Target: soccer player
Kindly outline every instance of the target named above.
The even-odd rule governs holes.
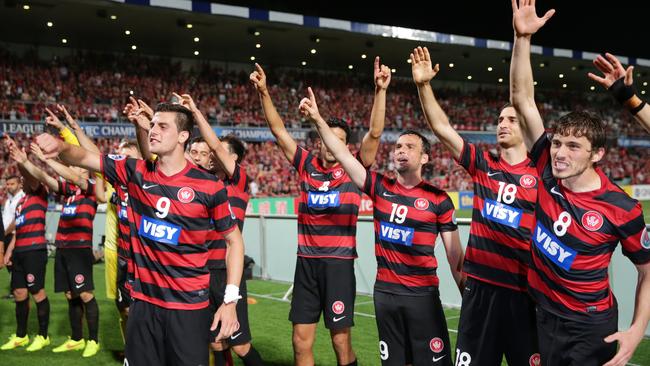
[[[530,60],[531,37],[543,26],[554,12],[550,10],[541,18],[536,15],[534,1],[523,0],[518,4],[513,0],[512,5],[515,36],[510,74],[512,102],[518,112],[524,139],[540,175],[537,205],[535,211],[536,224],[532,236],[531,252],[532,258],[528,277],[530,292],[537,304],[537,322],[542,364],[555,366],[572,365],[625,365],[642,339],[650,317],[650,244],[640,203],[630,197],[609,179],[596,165],[605,155],[605,134],[603,122],[597,117],[586,112],[571,112],[559,118],[551,136],[547,135],[534,99],[533,75]],[[612,254],[620,241],[623,252],[635,265],[639,273],[633,321],[629,329],[618,332],[617,304],[609,284],[608,269]]]
[[[198,108],[189,94],[180,95],[174,94],[180,103],[191,111],[202,136],[196,138],[190,148],[190,154],[195,163],[215,172],[226,186],[229,201],[239,229],[242,231],[249,198],[249,179],[244,168],[240,164],[245,155],[245,146],[243,142],[234,136],[230,135],[219,139],[210,125]],[[226,340],[213,343],[215,366],[225,365],[226,361],[230,361],[230,351],[223,349],[230,346],[246,366],[256,366],[264,364],[260,355],[251,343],[252,337],[248,319],[247,296],[245,280],[242,276],[240,283],[240,294],[242,298],[237,304],[237,316],[240,326],[238,330]],[[211,301],[212,305],[222,303],[226,284],[226,265],[225,261],[227,249],[225,241],[222,236],[217,236],[210,244],[210,251],[208,263],[211,277],[210,284]]]
[[[415,131],[404,131],[395,144],[393,159],[396,167],[397,179],[392,179],[368,170],[347,149],[343,140],[335,134],[320,115],[312,89],[308,88],[309,98],[303,98],[300,104],[300,111],[315,124],[323,142],[348,174],[352,183],[364,191],[373,200],[375,235],[375,249],[378,266],[374,292],[375,312],[380,341],[379,346],[382,365],[431,364],[452,365],[451,353],[447,326],[438,291],[437,262],[434,252],[436,237],[440,234],[446,251],[453,277],[460,289],[464,277],[461,272],[463,253],[455,220],[453,203],[445,192],[422,180],[421,169],[429,160],[430,144],[424,136]]]
[[[339,365],[356,365],[356,358],[351,343],[356,287],[354,271],[354,260],[357,256],[356,249],[356,230],[361,193],[322,142],[319,145],[319,157],[298,146],[285,127],[284,123],[274,107],[267,85],[266,75],[260,65],[256,63],[256,70],[249,77],[259,94],[266,120],[282,152],[297,170],[301,180],[301,189],[298,218],[298,252],[289,320],[293,323],[293,343],[295,364],[300,365],[314,365],[313,346],[317,324],[322,311],[325,325],[330,331],[333,346]],[[369,131],[365,134],[357,157],[364,167],[370,167],[374,162],[384,125],[386,102],[386,91],[391,79],[391,71],[387,66],[381,65],[378,56],[374,63],[375,97],[371,114]],[[347,144],[350,137],[350,128],[344,120],[332,119],[328,122],[337,135]]]
[[[611,54],[606,52],[605,57],[598,55],[593,62],[597,69],[603,73],[603,76],[599,76],[592,73],[588,73],[589,78],[597,82],[610,92],[617,101],[633,114],[634,118],[650,133],[650,106],[637,95],[636,89],[633,84],[633,76],[634,66],[629,66],[626,70],[617,58]]]
[[[13,269],[11,273],[11,285],[15,300],[17,329],[8,342],[1,346],[0,350],[7,350],[25,346],[29,343],[29,337],[27,333],[27,327],[29,312],[29,293],[36,303],[39,331],[26,350],[30,352],[37,351],[50,344],[50,339],[48,335],[50,304],[44,287],[47,261],[47,252],[45,234],[45,217],[47,209],[47,191],[43,185],[29,173],[25,166],[33,164],[28,160],[24,150],[20,149],[10,137],[6,136],[6,144],[11,158],[17,163],[24,180],[24,189],[25,193],[16,205],[15,217],[10,224],[15,232],[15,240],[9,244],[4,257],[4,264],[12,265]]]
[[[217,178],[185,159],[184,153],[193,125],[193,115],[183,107],[169,103],[162,103],[157,106],[149,132],[149,150],[158,156],[155,161],[139,160],[119,155],[100,155],[72,145],[66,144],[48,134],[40,134],[36,140],[48,157],[58,155],[63,160],[103,174],[112,185],[127,185],[129,223],[131,230],[131,259],[134,273],[130,292],[134,300],[129,312],[125,353],[125,363],[131,366],[172,364],[177,365],[205,365],[209,361],[206,348],[210,341],[210,331],[220,327],[217,339],[228,337],[238,328],[235,307],[239,294],[238,286],[243,266],[243,243],[240,232],[231,216],[225,187]],[[206,234],[214,229],[223,234],[228,244],[227,271],[227,285],[223,303],[216,312],[211,328],[209,322],[209,273],[206,266],[207,258]]]
[[[496,155],[481,150],[475,145],[466,141],[452,127],[447,116],[435,98],[430,81],[439,71],[438,63],[433,68],[428,48],[417,47],[410,56],[413,74],[426,120],[436,136],[451,153],[453,157],[472,177],[474,185],[473,212],[469,240],[464,259],[463,272],[469,277],[463,288],[463,296],[456,347],[457,364],[464,366],[475,365],[501,365],[504,354],[510,365],[525,365],[539,358],[535,316],[535,306],[527,291],[527,272],[530,259],[530,243],[539,178],[536,169],[528,157],[515,110],[510,104],[503,107],[498,118],[496,135],[500,153]]]

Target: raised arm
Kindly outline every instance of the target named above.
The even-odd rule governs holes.
[[[451,274],[462,295],[465,279],[462,270],[464,254],[461,244],[458,229],[453,231],[445,231],[440,234],[445,249],[448,262],[450,266]]]
[[[88,181],[79,174],[69,167],[51,158],[46,158],[41,150],[37,144],[33,143],[30,146],[32,154],[36,155],[39,160],[40,160],[54,170],[56,174],[57,174],[67,181],[73,183],[79,187],[83,190],[86,190],[88,187]]]
[[[79,146],[79,142],[77,138],[73,132],[65,126],[54,112],[48,108],[45,109],[48,115],[45,119],[45,123],[50,126],[56,128],[59,132],[59,136],[69,143],[75,145]],[[60,112],[62,110],[62,106],[57,104],[57,108]]]
[[[140,152],[141,152],[143,159],[148,160],[153,160],[154,156],[150,151],[148,134],[150,129],[150,124],[153,117],[153,111],[143,100],[130,97],[129,103],[126,104],[122,112],[127,115],[127,119],[134,125],[136,132],[136,138]]]
[[[201,135],[215,155],[218,163],[230,178],[234,175],[236,166],[236,161],[226,147],[220,140],[189,94],[178,95],[176,92],[174,95],[180,102],[180,104],[189,109],[193,114]]]
[[[593,62],[597,69],[604,75],[600,76],[588,72],[588,77],[601,85],[610,92],[617,101],[632,113],[634,117],[646,131],[650,132],[650,107],[638,95],[633,83],[633,78],[634,66],[629,66],[626,70],[618,59],[610,53],[606,53],[604,57],[599,54]]]
[[[14,140],[5,135],[5,141],[11,157],[18,165],[20,169],[28,175],[39,181],[49,188],[52,192],[58,192],[59,189],[57,180],[35,165],[28,159],[25,150],[18,147]]]
[[[437,63],[433,68],[428,48],[417,47],[410,55],[413,79],[417,87],[420,100],[427,123],[436,136],[451,153],[456,160],[460,159],[464,143],[463,139],[451,125],[447,116],[435,98],[430,82],[437,74],[439,70],[439,66]]]
[[[265,73],[261,66],[257,63],[255,64],[256,70],[251,73],[250,78],[251,83],[254,85],[259,94],[265,118],[270,129],[277,141],[278,146],[279,146],[288,160],[292,162],[297,150],[297,144],[287,130],[282,119],[273,104],[267,85],[267,81]]]
[[[330,128],[327,123],[320,115],[314,94],[310,86],[308,90],[308,98],[303,98],[300,103],[299,109],[315,126],[320,136],[322,141],[348,174],[353,182],[361,189],[364,187],[367,174],[366,168],[352,155],[344,141],[341,141]]]
[[[36,137],[36,144],[43,151],[43,156],[47,159],[51,159],[58,155],[61,160],[68,164],[78,166],[94,172],[100,172],[101,168],[101,158],[99,154],[87,150],[81,147],[72,145],[64,142],[48,134],[44,133]]]
[[[374,62],[374,74],[375,92],[373,106],[371,112],[369,127],[369,131],[363,137],[360,149],[360,156],[361,160],[366,167],[370,167],[374,163],[385,123],[386,107],[386,92],[391,80],[391,71],[389,67],[380,63],[380,59],[378,55]]]
[[[67,110],[65,106],[58,104],[57,108],[60,112],[64,114],[66,120],[70,128],[77,138],[79,145],[87,150],[95,152],[99,154],[100,153],[99,149],[95,144],[91,138],[87,136],[83,130],[77,122]]]
[[[515,35],[510,70],[510,101],[517,112],[519,121],[526,146],[530,150],[534,144],[545,131],[542,118],[537,108],[534,98],[534,85],[532,69],[530,60],[531,38],[553,15],[555,10],[551,9],[542,17],[537,17],[534,0],[521,0],[518,6],[517,0],[512,0],[513,26]]]

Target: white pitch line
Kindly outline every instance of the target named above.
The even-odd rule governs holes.
[[[290,301],[289,300],[285,300],[268,295],[258,294],[250,292],[248,292],[248,295],[251,296],[267,299],[286,303],[290,303]],[[376,316],[372,314],[369,314],[361,312],[354,312],[355,315],[364,316],[362,317],[376,318]],[[448,329],[448,331],[453,333],[457,333],[458,331],[454,329]],[[453,319],[456,317],[448,317],[450,318],[445,318],[448,319]]]
[[[374,301],[372,300],[368,301],[358,302],[355,302],[355,305],[362,305],[374,303]]]

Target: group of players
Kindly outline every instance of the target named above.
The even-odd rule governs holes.
[[[453,361],[447,326],[439,296],[435,244],[440,234],[453,277],[463,297],[454,365],[500,365],[504,355],[509,365],[625,365],[641,340],[650,318],[650,240],[640,206],[596,167],[605,154],[605,132],[601,119],[580,110],[561,117],[549,136],[535,103],[530,53],[531,38],[554,14],[553,10],[538,18],[534,0],[512,0],[514,40],[510,74],[510,103],[500,111],[497,128],[498,156],[465,141],[453,128],[436,99],[430,82],[439,71],[426,48],[415,48],[410,56],[413,76],[427,122],[441,143],[473,178],[475,195],[469,241],[463,255],[452,202],[447,193],[422,180],[421,169],[428,162],[431,145],[420,131],[403,131],[394,146],[395,179],[371,170],[384,126],[390,69],[375,59],[374,70],[375,93],[369,128],[356,155],[347,150],[350,129],[344,120],[322,118],[312,89],[298,108],[314,125],[321,137],[318,155],[296,145],[273,104],[263,68],[259,64],[249,78],[260,96],[264,116],[281,150],[302,179],[298,213],[298,253],[289,319],[293,324],[294,362],[298,365],[312,365],[316,327],[322,312],[339,365],[357,365],[351,341],[355,295],[356,224],[362,192],[373,200],[377,271],[374,298],[382,365],[451,365]],[[46,187],[65,198],[56,239],[55,292],[64,292],[68,300],[72,336],[54,352],[84,349],[84,356],[92,356],[99,348],[97,336],[98,310],[92,291],[92,224],[97,200],[110,202],[108,219],[116,240],[106,247],[108,282],[125,321],[125,365],[207,365],[209,343],[219,364],[228,363],[229,345],[246,365],[262,365],[262,358],[252,346],[246,307],[241,230],[248,198],[246,173],[239,164],[246,148],[233,136],[219,140],[188,94],[174,95],[175,103],[161,103],[153,110],[143,102],[132,98],[125,111],[137,129],[138,143],[125,143],[117,155],[102,155],[66,110],[61,107],[80,147],[45,133],[37,136],[30,152],[53,168],[62,178],[55,180],[33,165],[9,137],[6,143],[23,176],[26,195],[16,211],[15,238],[5,254],[4,263],[13,263],[12,284],[16,298],[17,333],[1,349],[27,345],[28,291],[37,303],[39,333],[27,350],[38,350],[49,344],[47,329],[49,303],[43,287],[46,261],[44,231]],[[607,269],[618,242],[639,273],[633,322],[629,330],[618,332],[616,301],[609,286]],[[593,61],[602,74],[588,76],[608,89],[650,132],[650,108],[637,96],[632,83],[632,68],[625,69],[615,57],[608,54]],[[73,142],[72,134],[51,111],[47,122],[60,128],[62,139]],[[85,314],[90,334],[87,343],[83,340],[81,322]],[[195,123],[203,137],[189,141]],[[97,180],[88,178],[88,170],[102,174]],[[71,168],[53,160],[57,156]],[[101,180],[111,185],[106,191]]]

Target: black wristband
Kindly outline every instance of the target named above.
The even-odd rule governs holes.
[[[631,115],[635,115],[642,109],[643,109],[647,102],[643,101],[638,106],[632,109],[630,109],[630,112],[633,114]]]
[[[624,104],[624,103],[635,95],[636,95],[636,90],[633,85],[629,85],[629,86],[624,83],[624,77],[617,80],[610,86],[609,90],[612,95],[620,104]]]

